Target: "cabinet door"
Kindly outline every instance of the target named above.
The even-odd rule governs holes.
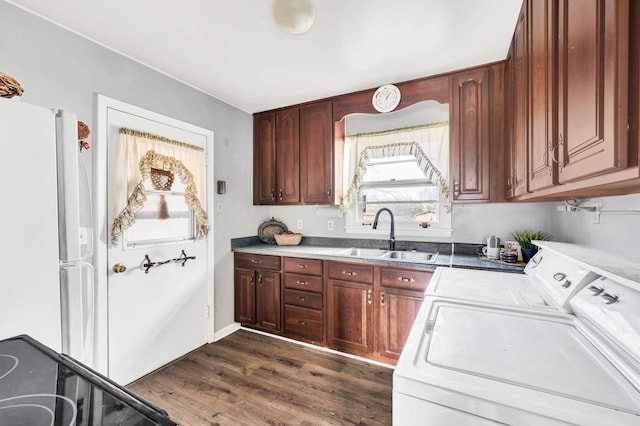
[[[380,308],[378,340],[380,355],[386,357],[394,359],[398,359],[423,301],[423,293],[419,292],[386,287],[381,287],[380,292]]]
[[[553,186],[557,181],[557,170],[551,161],[555,137],[555,118],[556,111],[554,95],[554,84],[555,68],[554,53],[556,49],[556,33],[554,25],[557,15],[554,0],[527,0],[527,18],[529,81],[529,115],[528,186],[529,192]]]
[[[564,0],[559,2],[558,91],[559,116],[557,150],[559,173],[559,184],[620,169],[627,167],[627,103],[628,69],[629,0]]]
[[[489,68],[480,68],[455,74],[450,77],[451,99],[450,109],[451,113],[451,156],[450,179],[451,185],[452,201],[488,201],[490,197],[489,166],[489,140],[490,134],[489,121],[490,117],[489,113],[490,73]]]
[[[300,107],[300,170],[301,194],[302,202],[308,204],[331,204],[333,200],[333,130],[332,101],[324,101]]]
[[[368,284],[335,280],[328,280],[327,318],[328,326],[328,343],[330,347],[350,353],[370,354],[373,350],[373,335],[372,318],[373,286]]]
[[[234,294],[235,308],[234,318],[236,322],[247,324],[255,324],[255,289],[254,272],[253,270],[235,269],[234,286]]]
[[[276,332],[281,331],[281,274],[267,271],[256,271],[256,325],[264,329]]]
[[[299,152],[299,108],[296,107],[276,112],[276,156],[274,160],[276,169],[277,195],[277,203],[300,203],[300,175]]]
[[[275,114],[271,112],[254,116],[254,174],[253,179],[254,197],[253,201],[254,205],[267,204],[274,204],[276,201],[276,138],[276,127]]]
[[[523,8],[516,25],[513,42],[513,63],[514,80],[512,88],[513,104],[513,138],[511,143],[512,165],[513,174],[512,177],[512,188],[514,196],[524,195],[527,191],[527,137],[527,104],[528,100],[527,91],[527,67],[525,14]]]
[[[515,102],[514,92],[515,72],[515,63],[513,59],[514,42],[512,41],[505,64],[505,90],[504,109],[505,131],[505,186],[505,198],[508,199],[514,196],[513,178],[515,171],[513,150],[514,136],[513,138],[515,128],[513,111]]]

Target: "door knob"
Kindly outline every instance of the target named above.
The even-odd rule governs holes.
[[[123,264],[119,263],[117,263],[113,265],[112,269],[114,273],[121,273],[125,272],[127,268]]]

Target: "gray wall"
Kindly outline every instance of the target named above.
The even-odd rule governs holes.
[[[252,207],[252,116],[159,73],[4,2],[0,1],[0,14],[2,21],[0,28],[0,70],[16,78],[26,90],[20,102],[73,111],[94,130],[93,109],[94,94],[97,93],[212,130],[215,134],[214,171],[216,179],[227,180],[227,195],[216,195],[216,201],[223,202],[223,213],[214,214],[215,260],[215,286],[215,322],[217,331],[233,322],[233,260],[229,242],[231,238],[254,235],[266,208]],[[92,161],[84,155],[89,169]],[[88,143],[96,144],[91,137]],[[91,156],[95,150],[89,150]]]
[[[594,224],[594,214],[586,211],[558,211],[558,207],[562,208],[562,203],[553,203],[553,207],[550,211],[551,223],[551,232],[556,236],[558,240],[576,243],[598,248],[612,252],[640,263],[640,214],[623,214],[618,212],[635,212],[640,213],[640,193],[631,195],[597,198],[582,201],[584,206],[594,206],[599,205],[602,211],[599,222]]]

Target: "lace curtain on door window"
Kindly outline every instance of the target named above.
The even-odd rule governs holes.
[[[438,186],[442,205],[448,213],[452,210],[449,199],[448,176],[449,146],[449,127],[448,122],[442,122],[406,128],[348,136],[345,140],[344,155],[344,164],[348,169],[343,182],[343,190],[342,211],[348,211],[356,197],[366,171],[368,162],[372,159],[387,158],[404,155],[414,156],[418,166],[430,182]]]
[[[113,179],[114,209],[114,220],[111,231],[111,240],[113,245],[117,245],[120,235],[134,223],[134,215],[144,204],[147,198],[144,184],[155,170],[166,176],[171,175],[179,177],[186,187],[184,195],[185,202],[195,213],[197,239],[203,238],[209,231],[207,212],[202,208],[204,200],[200,200],[199,194],[205,194],[206,174],[204,148],[135,130],[121,128],[116,153],[116,161]]]

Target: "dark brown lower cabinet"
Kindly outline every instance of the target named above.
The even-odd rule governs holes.
[[[345,351],[349,353],[366,355],[373,352],[373,307],[372,303],[373,293],[373,284],[352,282],[329,279],[327,288],[328,296],[327,310],[328,334],[328,343],[331,348]]]
[[[235,277],[234,281],[235,321],[239,322],[244,325],[251,326],[275,333],[280,333],[282,329],[281,318],[281,286],[280,257],[237,253],[235,257]]]
[[[262,329],[277,332],[282,331],[281,322],[281,278],[281,274],[277,272],[263,271],[256,271],[256,326]]]
[[[409,333],[423,301],[423,294],[420,292],[401,289],[383,287],[380,291],[380,307],[378,340],[379,344],[379,352],[380,356],[394,359],[398,359],[407,339]]]
[[[418,270],[390,267],[380,267],[379,284],[379,310],[376,316],[378,322],[376,335],[377,351],[381,357],[397,360],[399,357],[422,303],[424,292],[433,275],[433,271]]]
[[[323,344],[324,340],[323,315],[324,302],[323,295],[323,261],[318,259],[309,259],[285,257],[283,261],[284,267],[284,290],[283,311],[284,319],[283,334],[287,337],[316,344]]]
[[[398,359],[423,301],[423,295],[434,272],[427,270],[371,264],[271,256],[260,256],[237,253],[235,260],[235,319],[243,325],[286,336],[290,338],[393,364]]]

